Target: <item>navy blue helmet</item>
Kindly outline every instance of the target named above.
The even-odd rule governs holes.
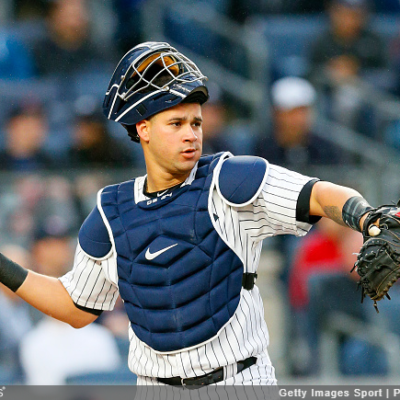
[[[136,131],[135,125],[142,120],[185,101],[196,102],[203,104],[208,98],[208,91],[204,83],[206,78],[192,61],[167,43],[161,42],[145,42],[134,47],[123,57],[117,66],[110,81],[103,104],[103,111],[107,118],[120,123],[129,130],[132,140],[139,142],[139,138]],[[134,129],[129,129],[132,125]]]

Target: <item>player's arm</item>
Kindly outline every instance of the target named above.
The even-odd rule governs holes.
[[[98,315],[93,314],[78,308],[72,300],[69,294],[59,279],[39,274],[29,270],[26,280],[16,292],[17,295],[37,309],[49,316],[69,324],[75,328],[81,328],[91,323],[97,319]]]
[[[62,284],[58,279],[39,274],[23,268],[0,253],[0,282],[9,288],[24,300],[42,312],[54,318],[67,323],[76,328],[80,328],[89,324],[95,320],[98,316],[78,308],[73,302],[69,294]]]
[[[362,230],[363,223],[368,213],[372,208],[359,192],[351,188],[346,187],[323,181],[319,181],[314,184],[310,198],[310,215],[326,217],[342,225],[347,226],[359,231]]]

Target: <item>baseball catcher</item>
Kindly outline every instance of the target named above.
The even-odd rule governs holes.
[[[385,296],[390,299],[388,292],[400,276],[400,199],[396,206],[392,205],[384,205],[370,211],[364,222],[362,231],[364,243],[358,255],[357,260],[352,270],[356,270],[360,277],[359,284],[362,290],[362,301],[367,295],[373,300],[376,311],[379,312],[377,302]]]
[[[269,335],[264,316],[263,303],[256,279],[264,239],[283,234],[304,236],[320,218],[324,217],[363,233],[365,241],[355,267],[360,275],[363,297],[368,294],[375,302],[383,297],[398,277],[400,246],[400,208],[387,206],[374,210],[357,190],[297,173],[254,156],[235,156],[227,151],[203,156],[203,120],[201,106],[209,99],[206,78],[196,64],[176,49],[164,42],[145,42],[134,47],[122,58],[115,70],[105,95],[103,111],[109,120],[120,123],[127,131],[130,138],[141,146],[146,166],[146,174],[101,189],[92,210],[79,229],[74,265],[71,271],[58,279],[27,270],[0,253],[0,282],[39,310],[76,328],[91,324],[104,311],[111,311],[120,295],[129,319],[129,368],[138,378],[138,385],[166,385],[192,389],[208,385],[277,385],[275,371],[268,353]]]

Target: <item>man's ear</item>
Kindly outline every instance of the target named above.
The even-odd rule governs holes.
[[[146,142],[150,141],[149,140],[149,125],[150,121],[148,120],[142,120],[136,124],[136,128],[138,135],[140,138],[142,140]]]

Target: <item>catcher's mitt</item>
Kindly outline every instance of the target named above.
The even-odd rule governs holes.
[[[400,199],[396,206],[385,205],[371,211],[365,220],[363,227],[363,231],[364,243],[358,255],[357,260],[352,270],[356,270],[360,277],[359,285],[362,287],[362,301],[367,294],[373,301],[376,310],[378,313],[377,302],[385,296],[390,299],[388,292],[391,286],[397,281],[400,275]]]

